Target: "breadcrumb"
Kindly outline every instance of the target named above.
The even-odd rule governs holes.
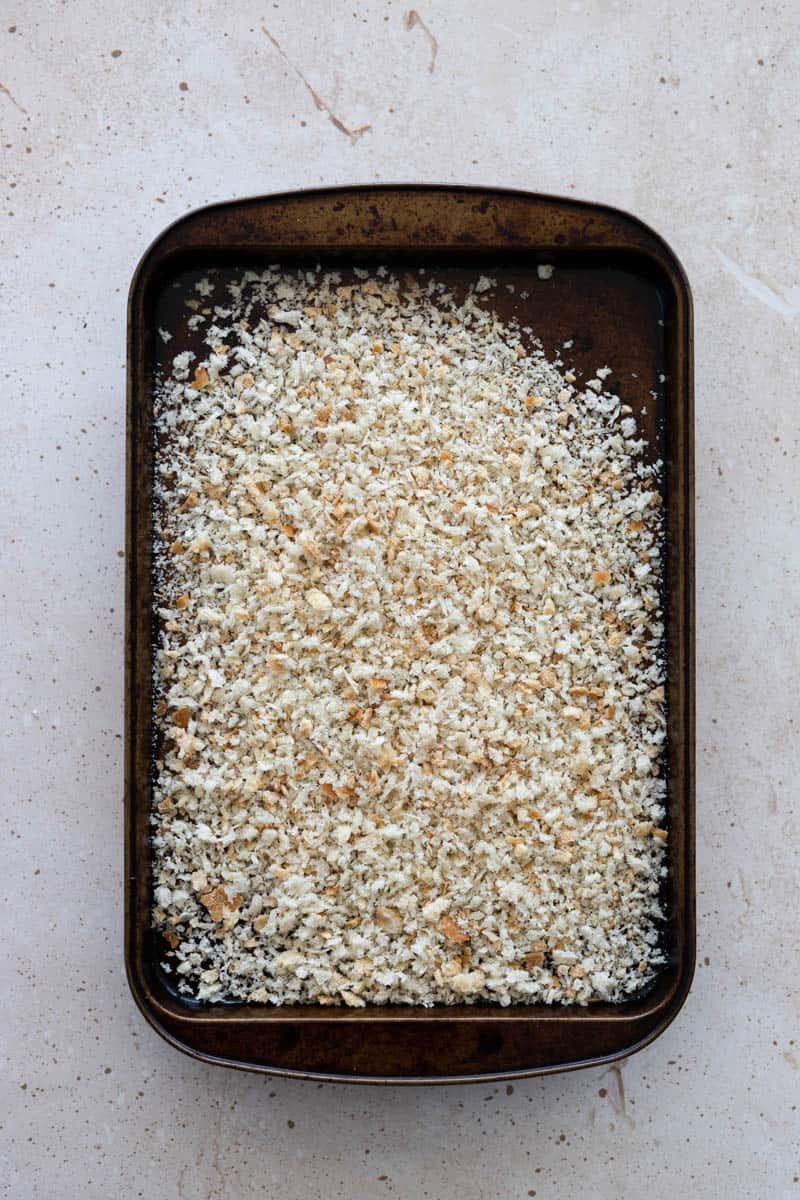
[[[462,301],[429,278],[362,272],[344,285],[336,272],[248,271],[208,313],[204,361],[185,351],[156,392],[155,566],[159,636],[155,663],[154,924],[167,935],[169,962],[182,992],[212,1003],[227,999],[276,1004],[586,1003],[593,999],[621,1000],[651,981],[659,966],[660,881],[665,872],[664,685],[660,599],[660,466],[646,463],[632,417],[620,422],[620,399],[603,391],[606,367],[584,389],[546,360],[539,344],[491,311],[492,280],[481,276]]]

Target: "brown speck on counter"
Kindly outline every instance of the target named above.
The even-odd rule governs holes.
[[[614,1111],[618,1115],[630,1119],[627,1114],[624,1082],[620,1065],[614,1064],[608,1068],[604,1075],[611,1075],[616,1085],[616,1086],[611,1092],[607,1092],[605,1088],[600,1090],[607,1095]]]
[[[438,52],[438,42],[416,10],[412,9],[407,12],[404,17],[404,28],[408,31],[412,31],[417,25],[422,30],[429,43],[431,54],[430,60],[428,66],[428,72],[433,73]]]
[[[348,126],[336,115],[328,104],[316,91],[302,72],[287,55],[278,41],[263,24],[262,31],[272,43],[286,63],[295,73],[302,82],[311,96],[316,108],[326,114],[329,120],[337,129],[348,137],[353,143],[372,127],[369,123],[353,128]]]
[[[29,115],[27,111],[16,99],[10,90],[4,84],[0,83],[0,92],[8,97],[17,109],[26,115]]]

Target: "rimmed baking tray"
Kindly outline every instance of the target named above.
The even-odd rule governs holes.
[[[423,1083],[515,1078],[607,1062],[647,1045],[672,1021],[688,993],[694,966],[694,631],[692,307],[689,286],[679,262],[664,241],[632,216],[598,205],[520,192],[436,186],[368,186],[284,194],[217,205],[190,214],[167,229],[147,251],[131,283],[128,309],[126,719],[125,795],[126,815],[126,965],[133,996],[149,1023],[171,1043],[199,1059],[266,1073],[339,1081]],[[486,272],[515,289],[497,288],[497,308],[532,327],[550,357],[560,353],[588,377],[604,362],[614,366],[613,383],[664,464],[664,600],[666,635],[668,732],[665,758],[669,831],[664,938],[667,960],[651,990],[624,1003],[578,1006],[370,1007],[358,1010],[307,1006],[199,1005],[177,997],[160,968],[161,948],[150,928],[151,870],[149,814],[152,779],[152,662],[154,635],[151,568],[154,378],[188,342],[162,340],[158,328],[175,329],[174,319],[196,279],[211,269],[234,273],[250,265],[317,263],[351,266],[406,265],[466,281]]]

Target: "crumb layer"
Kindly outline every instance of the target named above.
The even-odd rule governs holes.
[[[154,791],[155,923],[171,948],[165,963],[184,992],[207,1001],[445,1004],[620,1000],[650,980],[662,959],[658,941],[665,838],[663,629],[659,602],[661,513],[657,465],[647,465],[631,412],[606,387],[607,367],[584,385],[546,360],[532,337],[492,314],[492,282],[482,277],[463,301],[421,276],[395,278],[383,269],[346,284],[334,273],[251,272],[218,296],[213,281],[200,282],[208,354],[202,362],[182,353],[157,394],[156,568],[159,639],[155,667],[159,751]]]

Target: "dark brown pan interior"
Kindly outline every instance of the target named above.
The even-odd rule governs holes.
[[[126,767],[127,861],[126,963],[134,996],[150,1022],[172,1042],[197,1056],[253,1069],[339,1079],[423,1081],[512,1076],[585,1065],[629,1052],[657,1035],[678,1011],[689,988],[694,960],[693,510],[691,300],[684,274],[668,247],[642,224],[617,211],[546,197],[468,189],[396,187],[334,190],[264,198],[201,210],[168,229],[148,252],[135,275],[130,294],[128,364],[128,557]],[[515,316],[541,339],[549,358],[560,355],[587,378],[602,364],[614,367],[613,387],[633,409],[654,450],[664,461],[666,646],[668,683],[669,878],[665,888],[667,963],[651,991],[619,1005],[596,1004],[585,1008],[511,1007],[319,1009],[313,1007],[197,1006],[175,997],[159,969],[160,951],[149,929],[150,891],[149,805],[152,733],[150,685],[152,636],[150,515],[152,466],[152,379],[197,337],[185,331],[185,301],[195,281],[212,270],[219,280],[234,279],[249,265],[320,263],[348,272],[354,266],[421,267],[459,291],[481,272],[499,280],[491,302],[503,317]],[[551,280],[539,280],[535,267],[544,262],[556,266]],[[166,346],[157,329],[177,335]]]

